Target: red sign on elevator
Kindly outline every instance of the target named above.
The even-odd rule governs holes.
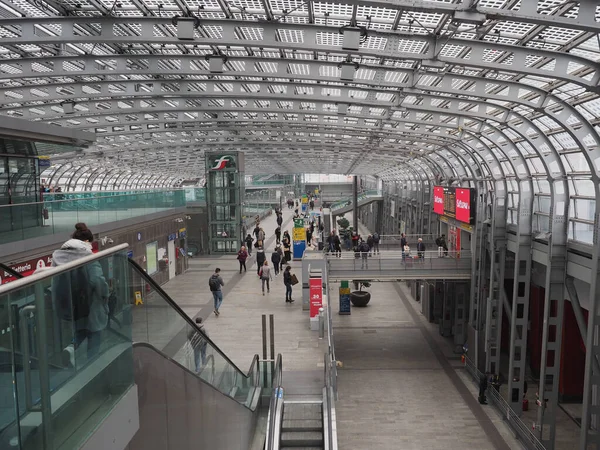
[[[471,213],[470,209],[471,203],[471,194],[470,189],[456,188],[455,192],[456,198],[456,219],[461,222],[470,223],[471,217]]]
[[[309,283],[310,307],[310,318],[318,316],[319,310],[322,306],[322,300],[323,302],[322,293],[322,278],[310,278]]]
[[[443,215],[444,213],[444,188],[440,186],[436,186],[435,185],[433,194],[434,208],[433,208],[435,213]]]

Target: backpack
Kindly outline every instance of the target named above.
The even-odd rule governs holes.
[[[88,317],[93,299],[92,294],[93,290],[90,284],[87,270],[85,266],[82,266],[56,276],[53,280],[52,290],[56,300],[60,317],[65,320],[73,321],[77,321]]]
[[[218,277],[214,275],[212,275],[209,280],[209,286],[211,291],[217,291],[219,288],[220,284],[218,280]]]
[[[373,239],[375,243],[379,243],[380,238],[378,234],[379,233],[374,233],[373,235]]]
[[[441,247],[442,246],[442,242],[441,237],[437,237],[435,242],[438,247]]]
[[[359,250],[362,252],[369,252],[370,250],[369,245],[365,242],[364,242],[359,246]]]

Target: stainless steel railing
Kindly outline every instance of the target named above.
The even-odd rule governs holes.
[[[503,418],[513,430],[528,450],[546,450],[545,447],[534,433],[514,411],[496,389],[489,388],[486,393],[487,398],[491,400],[491,402],[501,414]],[[465,356],[465,367],[467,371],[472,377],[477,386],[480,379],[484,374],[477,369],[471,359]]]

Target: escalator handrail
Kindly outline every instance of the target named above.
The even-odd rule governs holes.
[[[283,402],[282,377],[282,355],[278,354],[275,365],[272,386],[272,392],[270,400],[267,422],[266,441],[265,450],[279,450],[280,437],[281,421]]]
[[[24,278],[24,276],[10,267],[3,263],[0,263],[0,269],[1,269],[8,273],[12,276],[18,279]]]
[[[151,344],[144,342],[135,342],[132,347],[145,347],[150,349],[158,354],[162,357],[174,364],[186,372],[196,377],[216,391],[224,395],[250,410],[252,410],[249,406],[244,404],[240,402],[236,399],[228,394],[220,390],[212,384],[205,380],[200,376],[191,370],[169,356],[155,347]],[[258,354],[253,357],[256,359],[258,358]]]
[[[239,373],[246,378],[250,378],[250,374],[255,370],[255,365],[258,370],[259,356],[257,353],[253,359],[247,373],[243,371],[234,363],[225,354],[197,325],[161,287],[158,283],[147,274],[141,266],[131,259],[127,259],[129,263],[144,280],[146,282],[153,288],[181,317],[195,332],[200,333],[203,337],[202,339],[209,343],[215,351],[233,367]],[[259,382],[259,377],[257,376],[255,380],[255,386],[258,386]]]

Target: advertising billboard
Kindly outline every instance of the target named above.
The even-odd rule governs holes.
[[[468,224],[473,224],[474,222],[476,207],[476,193],[474,189],[468,188],[452,187],[434,186],[433,193],[433,212]]]
[[[236,155],[232,154],[207,154],[207,170],[212,171],[235,170],[237,167]]]

